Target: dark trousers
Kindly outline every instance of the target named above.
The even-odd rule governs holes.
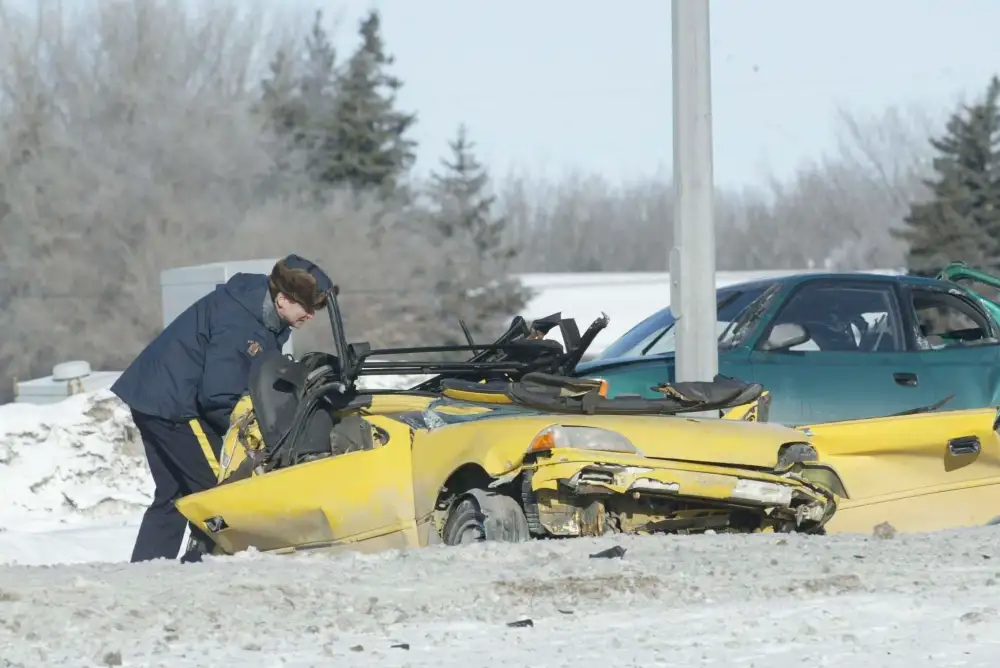
[[[176,559],[179,554],[187,522],[174,505],[174,501],[183,496],[216,486],[218,463],[223,440],[202,421],[172,422],[132,410],[132,417],[140,433],[155,486],[154,497],[142,519],[131,558],[132,563],[159,558]],[[192,535],[206,541],[203,532],[192,525]]]

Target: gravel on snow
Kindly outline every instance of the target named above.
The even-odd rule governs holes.
[[[273,556],[249,553],[186,565],[172,562],[0,567],[0,666],[330,666],[553,666],[711,665],[722,666],[1000,666],[1000,530],[986,528],[882,539],[869,536],[725,535],[582,539],[514,545],[498,543],[371,554]],[[623,558],[590,558],[591,554],[618,544],[627,550]],[[508,626],[528,618],[533,625]]]

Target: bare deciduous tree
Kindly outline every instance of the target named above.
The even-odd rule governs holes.
[[[166,268],[226,259],[234,260],[302,253],[320,262],[343,287],[352,332],[381,344],[420,340],[421,333],[407,327],[408,315],[422,303],[397,291],[400,284],[417,293],[431,283],[437,249],[400,225],[385,235],[395,213],[359,194],[334,195],[322,206],[302,196],[309,176],[282,162],[281,179],[272,178],[278,166],[277,142],[253,111],[267,62],[280,46],[289,47],[289,32],[272,30],[266,17],[215,2],[198,16],[166,1],[95,2],[77,5],[72,16],[61,3],[40,2],[33,16],[0,4],[0,183],[3,202],[0,299],[0,368],[7,369],[3,390],[10,387],[11,376],[46,373],[55,361],[84,357],[99,367],[122,369],[162,326],[159,273]],[[383,236],[372,237],[376,216]]]
[[[905,109],[893,108],[878,116],[861,116],[840,109],[837,116],[835,152],[816,161],[803,162],[794,178],[784,181],[771,180],[739,191],[717,190],[715,201],[717,265],[720,269],[811,268],[843,270],[902,266],[904,248],[888,232],[899,225],[911,200],[924,196],[923,178],[929,169],[930,136],[935,118],[920,108]],[[672,238],[673,194],[669,178],[645,178],[616,188],[597,175],[577,175],[561,183],[533,182],[524,176],[509,179],[502,191],[502,205],[513,224],[511,234],[528,249],[517,268],[522,271],[665,271]]]

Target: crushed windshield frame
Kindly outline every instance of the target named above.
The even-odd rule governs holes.
[[[773,282],[733,320],[719,338],[719,346],[723,349],[731,349],[741,346],[756,328],[763,316],[767,312],[781,290],[782,285],[778,282]]]
[[[676,322],[668,307],[641,322],[620,337],[597,356],[596,361],[631,358],[635,359],[648,358],[652,349],[674,330]],[[766,293],[774,283],[762,285],[755,284],[747,285],[731,285],[717,289],[716,322],[718,322],[722,311],[734,305],[739,310],[733,315],[726,314],[726,319],[732,318],[724,331],[719,335],[719,342],[742,314]],[[621,352],[613,355],[609,352],[614,350],[630,337],[635,339]],[[653,337],[640,349],[635,349],[643,339],[649,337]],[[654,318],[667,321],[657,328],[653,322]],[[653,353],[654,356],[673,352],[668,350]]]
[[[676,319],[668,325],[647,344],[639,353],[639,357],[645,357],[647,354],[667,333],[673,329],[676,324]],[[717,322],[719,312],[742,295],[743,291],[734,290],[731,294],[724,295],[721,299],[717,301],[716,308],[716,320]]]

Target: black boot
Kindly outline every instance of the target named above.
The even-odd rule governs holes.
[[[211,553],[213,546],[212,541],[201,531],[191,526],[191,531],[186,550],[180,558],[180,563],[196,563],[201,562],[204,555]]]

